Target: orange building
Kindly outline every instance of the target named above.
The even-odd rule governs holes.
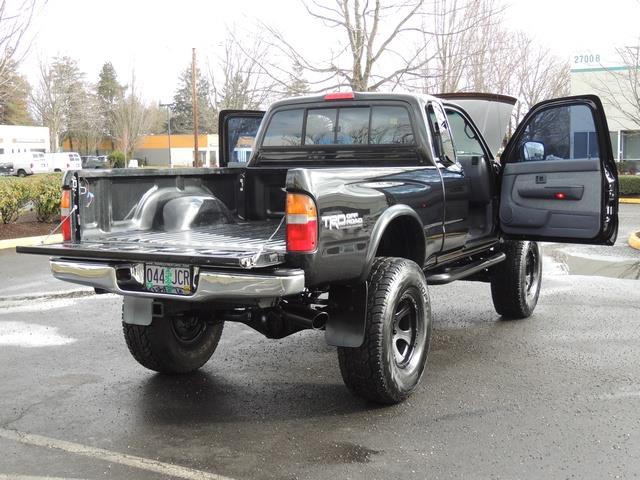
[[[133,158],[143,161],[146,166],[192,166],[194,157],[194,136],[189,134],[172,134],[170,138],[166,135],[146,135],[141,138],[134,152]],[[218,134],[211,135],[203,134],[198,136],[199,157],[203,166],[214,167],[218,165]],[[99,146],[97,154],[104,155],[109,154],[113,149],[111,141],[103,140]],[[63,151],[71,151],[72,147],[69,141],[65,139],[63,146]],[[169,141],[171,146],[169,150]]]

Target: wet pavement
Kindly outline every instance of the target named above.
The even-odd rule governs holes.
[[[431,288],[435,325],[428,367],[419,390],[403,405],[381,408],[352,397],[341,382],[335,349],[325,345],[321,332],[307,331],[279,341],[267,340],[243,325],[227,324],[217,353],[198,373],[180,377],[164,377],[145,370],[131,358],[122,337],[120,319],[121,300],[117,296],[77,293],[74,286],[50,280],[45,259],[0,252],[0,275],[14,283],[0,289],[0,478],[52,477],[94,479],[238,478],[243,479],[533,478],[631,478],[640,471],[640,321],[640,291],[636,280],[566,274],[561,265],[546,258],[541,298],[533,316],[525,321],[505,322],[493,310],[488,285],[467,281]],[[624,224],[635,220],[640,204]],[[572,253],[589,247],[570,247]],[[625,251],[625,259],[637,254]]]

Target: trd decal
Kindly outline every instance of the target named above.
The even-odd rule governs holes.
[[[363,225],[363,220],[356,211],[355,213],[339,214],[323,216],[321,218],[325,228],[327,228],[330,230],[335,229],[354,228]]]

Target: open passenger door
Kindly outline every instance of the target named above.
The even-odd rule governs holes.
[[[602,103],[596,95],[551,99],[535,105],[525,117],[508,143],[501,158],[502,172],[499,216],[500,228],[507,238],[544,241],[612,245],[616,240],[618,224],[618,184],[616,167],[612,151],[607,123]]]
[[[260,124],[265,112],[253,110],[222,110],[219,115],[219,164],[221,167],[234,166],[244,166],[248,161],[252,152],[254,141]]]

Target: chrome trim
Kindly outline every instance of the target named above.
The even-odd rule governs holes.
[[[195,292],[188,296],[124,290],[119,286],[116,276],[116,266],[104,263],[51,259],[50,264],[51,270],[55,278],[70,282],[106,290],[110,292],[126,296],[150,298],[161,298],[195,302],[219,300],[244,300],[266,298],[274,298],[301,293],[305,287],[304,271],[300,269],[275,269],[272,274],[261,274],[226,272],[219,272],[200,268]]]

